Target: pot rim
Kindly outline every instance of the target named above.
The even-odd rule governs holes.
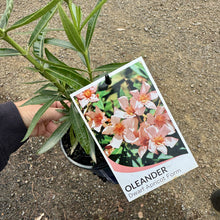
[[[73,164],[81,168],[87,169],[88,170],[92,170],[93,168],[93,166],[91,165],[85,165],[75,161],[67,155],[67,154],[64,148],[62,142],[62,138],[60,141],[60,145],[63,152],[66,158]]]

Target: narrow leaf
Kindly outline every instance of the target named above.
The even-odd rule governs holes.
[[[40,33],[41,33],[48,23],[53,16],[56,11],[57,7],[54,7],[53,9],[49,11],[44,15],[42,17],[36,26],[29,40],[29,43],[28,44],[30,48],[34,42],[37,38]]]
[[[45,32],[42,32],[38,34],[37,39],[33,44],[33,53],[37,55],[38,57],[42,58],[43,56],[44,40],[44,38]]]
[[[45,44],[49,44],[52,45],[57,46],[68,49],[73,49],[71,50],[77,51],[75,47],[73,47],[73,45],[69,42],[67,41],[54,38],[45,38],[44,41]]]
[[[84,72],[88,73],[87,72],[86,70],[85,70],[72,67],[68,66],[64,63],[59,64],[57,61],[57,63],[44,59],[40,57],[35,54],[34,55],[35,57],[45,63],[49,64],[51,66],[57,67],[61,67],[67,69],[72,72],[72,71],[75,72],[79,71]],[[57,60],[59,59],[57,58],[56,58]],[[54,54],[53,56],[55,57]],[[62,62],[61,60],[60,62]]]
[[[49,67],[49,69],[47,69],[51,75],[52,75],[63,82],[67,83],[69,85],[73,88],[75,89],[79,89],[86,85],[87,85],[91,82],[85,79],[81,76],[75,72],[67,69],[64,68],[66,67]]]
[[[46,80],[38,80],[40,81],[27,82],[23,84],[35,84],[49,82]]]
[[[92,16],[93,18],[94,13],[95,15],[97,11],[100,10],[104,3],[106,3],[107,0],[102,0],[93,10],[86,18],[83,22],[80,28],[81,31],[83,28],[91,18]]]
[[[67,36],[71,44],[79,51],[83,53],[85,52],[85,47],[80,35],[77,30],[76,28],[68,17],[67,15],[61,6],[59,4],[59,12],[62,23]]]
[[[41,17],[57,5],[61,0],[52,0],[51,2],[44,7],[33,13],[21,19],[15,23],[9,28],[8,27],[7,31],[10,31],[17,28],[25,25],[28,24]]]
[[[45,53],[48,60],[56,64],[58,64],[66,66],[66,64],[65,63],[61,61],[57,58],[46,48],[45,49]]]
[[[13,0],[6,0],[6,8],[1,18],[0,23],[0,27],[1,29],[5,29],[8,23],[9,18],[11,14],[13,7]]]
[[[22,141],[25,141],[31,134],[37,124],[41,117],[48,108],[56,101],[57,97],[58,96],[56,96],[52,98],[41,107],[38,111],[33,118],[33,119],[30,126],[29,127],[25,135],[25,136]]]
[[[68,66],[57,66],[55,67],[51,66],[50,69],[53,70],[59,71],[65,75],[68,76],[74,80],[79,83],[83,86],[85,86],[89,84],[90,82],[91,84],[91,82],[79,74],[75,69]]]
[[[124,63],[114,63],[105,65],[98,67],[93,71],[95,72],[102,71],[111,72],[117,69],[126,64],[128,63],[126,62]]]
[[[30,99],[23,104],[22,103],[22,108],[23,106],[32,105],[39,105],[44,104],[50,101],[52,97],[50,96],[43,95],[40,95],[36,96]]]
[[[0,48],[0,57],[11,56],[16,56],[21,55],[17,50],[8,48]]]
[[[90,143],[90,156],[95,163],[97,163],[96,159],[95,148],[95,143],[91,135],[88,130],[89,129],[86,129],[89,137]]]
[[[86,126],[84,122],[74,106],[72,104],[70,111],[70,120],[72,124],[74,131],[76,137],[80,144],[87,154],[91,153],[90,152],[90,140]]]
[[[36,94],[41,93],[44,89],[48,88],[55,89],[53,90],[57,91],[57,87],[55,87],[53,83],[48,83],[44,85],[41,87],[41,88],[34,92],[34,94]]]
[[[86,35],[86,47],[88,48],[92,38],[93,33],[95,28],[96,22],[100,12],[101,8],[91,17],[91,18],[88,23],[88,25]],[[100,2],[99,0],[98,4]]]
[[[58,142],[66,133],[70,127],[71,125],[71,124],[70,120],[67,120],[63,122],[55,131],[42,147],[39,149],[38,154],[40,154],[44,153],[54,147]]]

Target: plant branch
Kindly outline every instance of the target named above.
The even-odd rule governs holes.
[[[57,79],[50,75],[39,62],[34,59],[34,58],[28,51],[21,47],[21,46],[5,33],[1,32],[0,34],[3,40],[4,40],[8,43],[14,48],[24,57],[31,63],[32,63],[42,76],[43,76],[55,85],[62,94],[65,94],[66,98],[70,99],[69,98],[69,96],[66,92],[65,89],[57,80]]]
[[[91,82],[93,82],[92,70],[91,69],[89,58],[88,53],[88,48],[84,54],[83,54],[85,59],[88,71],[89,77]]]

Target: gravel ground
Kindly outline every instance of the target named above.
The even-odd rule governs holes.
[[[26,219],[46,220],[51,219],[100,219],[149,219],[220,219],[220,215],[215,212],[211,205],[209,198],[211,193],[220,187],[219,114],[220,104],[219,43],[220,1],[214,0],[181,1],[161,0],[144,1],[114,0],[109,0],[103,9],[99,19],[92,44],[91,55],[94,66],[112,62],[121,62],[130,61],[139,56],[143,56],[158,86],[197,162],[199,167],[167,184],[129,203],[119,186],[103,182],[91,173],[74,166],[67,161],[58,146],[46,154],[39,156],[35,153],[44,140],[37,138],[30,139],[24,146],[11,156],[8,166],[0,174],[0,218],[5,220]],[[37,87],[23,84],[25,82],[40,79],[39,75],[25,68],[29,65],[24,58],[20,57],[0,58],[0,102],[20,100],[32,96]],[[11,24],[17,19],[32,12],[45,4],[44,0],[16,0],[11,21]],[[66,62],[75,66],[79,61],[75,55],[66,50],[62,51],[57,47],[52,51]],[[23,33],[33,27],[33,23],[26,28],[19,28],[19,33],[13,32],[12,36],[24,46],[29,37]],[[95,1],[79,1],[74,1],[81,5],[86,14],[95,3]],[[4,1],[0,2],[0,14],[4,9]],[[53,25],[59,24],[59,19],[54,19]],[[60,32],[53,35],[62,35]],[[6,46],[1,42],[1,46]]]

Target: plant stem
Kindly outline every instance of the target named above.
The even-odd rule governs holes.
[[[66,92],[64,87],[57,81],[57,79],[50,75],[39,62],[35,60],[33,56],[26,50],[23,48],[16,42],[10,37],[6,34],[8,33],[4,33],[4,36],[3,34],[2,39],[9,43],[13,48],[14,48],[24,57],[31,63],[33,64],[35,68],[39,71],[40,74],[54,84],[62,94],[65,94],[66,98],[69,98],[69,96]]]
[[[84,54],[83,54],[85,59],[88,71],[89,77],[91,82],[93,82],[92,70],[91,69],[89,58],[88,53],[88,48]]]

